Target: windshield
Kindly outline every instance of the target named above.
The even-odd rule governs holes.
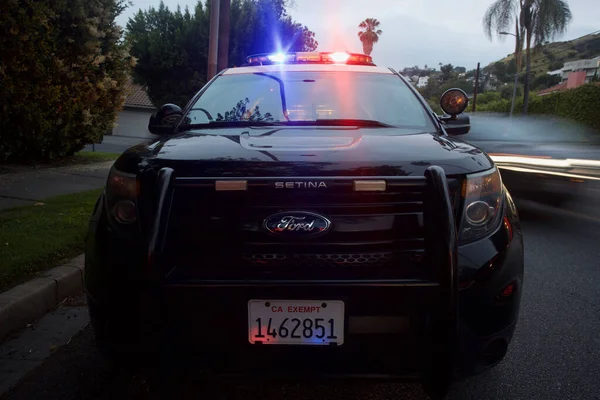
[[[279,71],[275,72],[224,75],[217,78],[195,103],[186,117],[184,124],[204,124],[214,122],[239,122],[244,121],[275,124],[300,122],[331,123],[338,120],[341,125],[345,121],[369,121],[386,125],[430,131],[435,129],[425,109],[416,96],[398,76],[391,74],[351,72]]]

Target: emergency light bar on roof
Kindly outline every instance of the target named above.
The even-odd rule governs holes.
[[[328,64],[339,64],[366,65],[375,66],[371,56],[357,53],[337,52],[297,52],[293,53],[276,53],[251,55],[246,58],[247,65],[261,65],[284,64],[303,64],[307,63]]]

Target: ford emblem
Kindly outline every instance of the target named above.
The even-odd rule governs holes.
[[[326,233],[331,227],[331,222],[326,218],[318,214],[307,212],[298,211],[296,212],[285,212],[272,215],[264,220],[264,227],[269,233],[290,237],[302,237],[313,236]]]

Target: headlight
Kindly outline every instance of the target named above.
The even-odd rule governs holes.
[[[501,216],[501,210],[503,191],[501,176],[497,168],[492,170],[477,174],[469,175],[463,183],[462,192],[462,197],[464,201],[463,216],[460,228],[460,243],[463,244],[476,240],[487,235],[498,227]]]
[[[125,225],[134,223],[138,220],[137,203],[137,198],[139,190],[139,184],[136,175],[123,172],[118,170],[113,166],[109,173],[106,188],[106,200],[109,213],[112,219],[119,223]]]

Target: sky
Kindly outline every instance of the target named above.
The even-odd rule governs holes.
[[[513,36],[494,37],[491,42],[483,33],[482,18],[492,0],[459,0],[454,7],[449,6],[452,2],[448,0],[293,0],[294,4],[288,11],[294,20],[305,25],[314,32],[321,51],[347,51],[362,52],[362,46],[357,36],[358,24],[366,18],[377,18],[381,23],[380,28],[383,32],[371,55],[376,64],[400,70],[405,67],[418,66],[438,67],[439,63],[463,66],[469,70],[476,68],[478,61],[483,66],[502,58],[514,51],[514,40]],[[596,0],[568,0],[573,17],[567,33],[556,40],[568,40],[600,30],[600,3]],[[133,0],[133,5],[118,18],[118,23],[124,27],[128,19],[141,8],[157,7],[160,0]],[[193,9],[198,0],[163,0],[166,6],[174,10],[179,5]]]

